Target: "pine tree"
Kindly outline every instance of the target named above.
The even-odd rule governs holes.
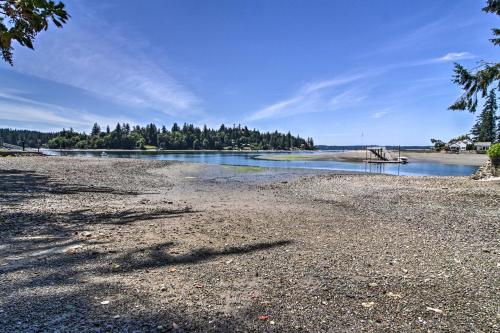
[[[100,134],[101,130],[100,126],[96,123],[95,122],[91,131],[91,135],[94,136],[96,136]]]
[[[483,109],[471,131],[472,136],[473,134],[475,142],[493,142],[497,139],[496,118],[497,120],[496,114],[497,106],[496,95],[494,89],[492,89],[489,94],[485,102]]]

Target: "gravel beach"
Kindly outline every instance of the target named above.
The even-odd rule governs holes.
[[[400,177],[383,175],[339,174],[324,171],[267,169],[242,171],[236,168],[175,162],[101,158],[13,157],[0,159],[0,332],[444,332],[492,332],[500,330],[500,247],[500,181],[482,182],[463,177]]]

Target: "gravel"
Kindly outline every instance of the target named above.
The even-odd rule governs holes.
[[[464,331],[490,332],[499,330],[499,271],[500,182],[481,182],[462,177],[407,177],[341,174],[300,170],[272,170],[239,173],[233,168],[174,162],[94,158],[17,157],[0,159],[0,331],[137,332],[352,332]]]

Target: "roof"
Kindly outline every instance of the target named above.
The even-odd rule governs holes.
[[[491,145],[491,142],[476,142],[475,145],[478,146],[487,146]]]

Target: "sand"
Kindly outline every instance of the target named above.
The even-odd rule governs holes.
[[[0,331],[142,332],[324,332],[495,331],[499,329],[498,239],[500,222],[500,182],[478,182],[465,177],[401,177],[382,175],[339,174],[306,170],[240,170],[228,167],[174,162],[94,158],[18,157],[0,159]]]
[[[454,164],[480,166],[486,162],[488,157],[484,154],[478,154],[474,152],[464,152],[459,154],[455,154],[443,152],[413,151],[402,151],[401,156],[408,157],[410,163],[426,161],[447,164]],[[307,160],[330,161],[362,162],[368,158],[365,150],[354,150],[353,151],[337,152],[329,152],[325,151],[309,154],[295,154],[263,155],[259,156],[258,159],[273,160]],[[398,156],[398,151],[390,151],[394,157]]]

